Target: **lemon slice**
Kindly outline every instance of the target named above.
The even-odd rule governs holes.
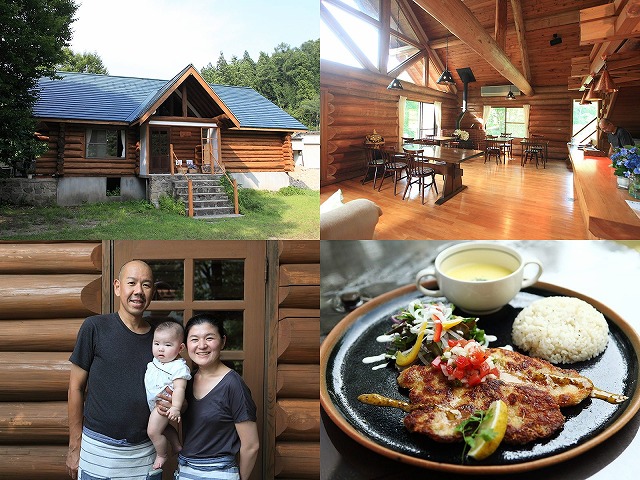
[[[498,447],[504,437],[507,425],[507,406],[505,402],[501,400],[496,400],[491,403],[484,418],[479,426],[475,441],[474,447],[469,451],[468,456],[477,460],[483,460],[493,453]]]

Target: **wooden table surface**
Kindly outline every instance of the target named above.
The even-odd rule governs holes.
[[[579,202],[583,218],[589,232],[594,238],[620,240],[640,239],[640,219],[625,201],[627,200],[636,201],[629,194],[627,190],[618,188],[609,157],[595,157],[585,156],[583,151],[576,147],[569,145],[569,151],[574,173],[574,192]]]
[[[468,187],[462,183],[463,170],[460,167],[460,163],[464,161],[484,154],[484,151],[445,147],[433,145],[407,144],[402,147],[408,151],[414,151],[423,150],[422,154],[424,158],[440,163],[430,163],[430,166],[438,173],[444,175],[444,188],[442,196],[435,203],[440,205]]]

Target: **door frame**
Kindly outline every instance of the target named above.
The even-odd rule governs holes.
[[[103,313],[113,312],[119,302],[113,291],[113,281],[117,276],[122,265],[131,259],[150,260],[185,260],[185,290],[183,300],[161,301],[152,301],[148,310],[184,310],[183,318],[185,322],[192,314],[193,310],[220,309],[243,311],[243,351],[223,351],[222,359],[243,360],[243,378],[251,390],[257,409],[257,423],[261,449],[250,479],[255,480],[263,478],[264,469],[273,463],[275,430],[273,406],[273,397],[277,374],[275,360],[277,353],[277,317],[274,312],[274,307],[277,303],[277,276],[273,259],[274,245],[267,241],[161,241],[151,240],[131,241],[103,241]],[[193,277],[193,260],[216,259],[244,259],[244,300],[218,300],[196,301],[187,298],[192,293],[186,279]]]

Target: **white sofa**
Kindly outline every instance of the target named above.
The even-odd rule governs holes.
[[[320,206],[320,238],[324,240],[349,240],[372,239],[377,224],[382,211],[376,203],[367,199],[358,199],[343,203],[341,190],[339,190]]]

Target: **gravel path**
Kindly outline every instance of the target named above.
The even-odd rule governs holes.
[[[289,173],[290,181],[290,185],[302,188],[316,190],[320,190],[319,169],[306,168],[302,166],[296,165],[295,171]]]

